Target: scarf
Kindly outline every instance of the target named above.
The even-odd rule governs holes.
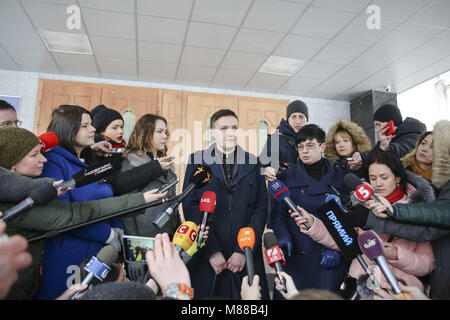
[[[424,170],[418,165],[417,160],[414,160],[414,162],[411,166],[412,171],[416,174],[420,176],[429,181],[431,181],[432,173],[432,169],[431,165],[428,169]]]
[[[388,203],[394,204],[398,201],[402,199],[404,196],[405,195],[401,187],[399,186],[388,196],[385,198],[390,202]]]

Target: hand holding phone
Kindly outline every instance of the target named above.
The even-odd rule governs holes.
[[[388,128],[388,129],[385,133],[386,136],[390,136],[394,133],[395,133],[394,123],[392,120],[388,122],[388,124],[382,129]]]

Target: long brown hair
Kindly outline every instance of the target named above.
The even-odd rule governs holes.
[[[125,158],[131,153],[141,153],[152,152],[155,157],[162,157],[166,156],[167,150],[167,145],[163,151],[157,151],[153,144],[153,136],[156,126],[156,121],[161,120],[167,125],[166,119],[160,116],[152,114],[146,114],[140,118],[136,124],[130,136],[128,143],[127,143],[125,152],[122,157]],[[166,134],[169,136],[169,133]]]
[[[416,147],[409,153],[402,158],[402,163],[405,168],[410,167],[416,162],[416,156],[418,149],[418,147],[422,142],[428,135],[433,134],[433,131],[424,131],[426,132],[422,132],[419,136],[416,143]]]

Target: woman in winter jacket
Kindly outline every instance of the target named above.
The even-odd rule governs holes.
[[[30,179],[40,175],[47,160],[40,153],[40,141],[34,134],[22,128],[11,127],[0,129],[0,166],[5,167],[0,169],[1,182],[10,184],[8,190],[0,189],[0,211],[4,212],[25,198],[29,196],[27,188],[37,188],[41,191],[44,185],[48,186],[48,192],[54,191],[55,195],[54,180],[49,178]],[[142,194],[134,194],[115,198],[77,203],[70,203],[59,201],[53,201],[44,206],[37,206],[29,211],[19,215],[8,222],[6,231],[8,235],[19,234],[27,238],[39,236],[46,232],[72,226],[111,214],[118,211],[132,208],[158,199],[162,196],[154,195],[153,191]],[[32,299],[40,280],[39,271],[42,259],[42,253],[44,246],[44,240],[29,243],[27,250],[32,255],[32,262],[30,266],[19,272],[19,279],[15,282],[6,299]]]
[[[413,174],[406,172],[397,158],[389,152],[372,153],[363,169],[364,175],[377,193],[385,197],[391,204],[426,201],[431,202],[435,201],[434,193],[431,187],[424,179]],[[404,281],[407,285],[419,287],[423,291],[423,283],[417,278],[431,273],[434,268],[434,257],[430,242],[420,243],[403,239],[386,234],[379,234],[386,249],[386,259],[396,278]],[[338,250],[337,246],[321,220],[302,210],[306,216],[302,218],[295,218],[303,233],[327,247]],[[357,280],[366,273],[356,258],[350,266],[349,275]],[[378,267],[374,267],[373,273],[383,289],[392,289]],[[308,231],[302,226],[303,221],[310,221],[311,227]],[[371,266],[374,262],[363,256],[367,264]],[[357,232],[363,232],[358,227]]]
[[[173,162],[167,157],[167,142],[168,138],[167,121],[162,117],[151,114],[146,114],[139,119],[131,135],[124,154],[124,159],[121,170],[125,172],[129,170],[153,161],[157,158],[161,158],[163,166],[168,168],[159,177],[150,182],[138,191],[145,191],[158,188],[173,181],[177,178],[170,166]],[[171,205],[171,203],[166,203],[159,206],[146,209],[143,215],[120,219],[125,227],[125,234],[130,235],[149,237],[154,237],[156,234],[166,232],[171,239],[180,224],[181,220],[177,209],[172,213],[170,221],[162,229],[158,229],[152,222],[157,216]],[[172,187],[168,192],[169,197],[175,196],[175,187]],[[162,159],[169,160],[164,162]]]
[[[347,169],[349,168],[347,161],[355,152],[365,152],[371,150],[372,146],[369,138],[362,128],[358,125],[356,123],[344,120],[340,120],[330,128],[327,134],[325,142],[326,144],[325,155],[335,166]]]

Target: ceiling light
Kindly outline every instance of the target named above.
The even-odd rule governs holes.
[[[40,35],[46,46],[49,51],[58,52],[80,54],[84,54],[91,55],[93,54],[91,46],[88,38],[86,34],[72,33],[58,32],[52,31],[38,30]]]
[[[295,74],[298,70],[305,62],[305,61],[297,59],[275,56],[270,56],[259,70],[259,72],[266,73],[291,76]]]

